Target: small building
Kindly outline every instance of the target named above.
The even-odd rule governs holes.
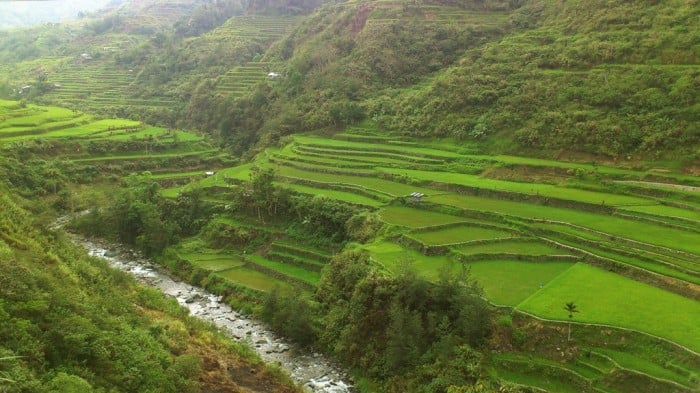
[[[86,61],[88,60],[92,60],[93,58],[90,54],[86,53],[83,53],[80,55],[81,59]]]
[[[22,86],[19,90],[19,94],[25,94],[29,92],[31,90],[32,86],[30,85],[24,85],[26,86]]]
[[[412,196],[412,200],[419,203],[425,195],[423,193],[415,192],[414,192],[409,195],[411,198]]]
[[[207,171],[203,173],[205,174],[204,175],[207,177],[213,176],[216,173],[213,171]]]
[[[269,72],[267,76],[267,78],[273,80],[279,78],[280,75],[277,73],[273,72]]]

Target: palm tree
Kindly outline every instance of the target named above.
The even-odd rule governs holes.
[[[567,302],[565,305],[564,309],[568,312],[569,322],[568,332],[568,336],[567,340],[570,341],[571,327],[571,323],[573,316],[573,314],[579,312],[575,303],[573,301],[571,302]]]

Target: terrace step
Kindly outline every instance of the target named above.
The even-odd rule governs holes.
[[[279,165],[286,166],[310,172],[329,173],[333,174],[353,176],[371,176],[375,175],[375,171],[371,170],[347,169],[325,165],[315,165],[311,164],[285,160],[274,156],[267,157],[272,162]]]
[[[310,157],[277,153],[273,153],[271,157],[287,161],[295,161],[297,162],[318,165],[332,166],[340,168],[374,169],[375,165],[369,163],[357,162],[349,162],[337,161],[329,159],[325,160],[320,157]]]
[[[414,162],[408,161],[402,158],[392,158],[383,156],[378,154],[374,157],[366,156],[363,157],[359,156],[356,157],[344,155],[336,152],[332,153],[325,153],[310,151],[299,151],[298,146],[294,146],[291,151],[298,156],[305,157],[310,157],[336,161],[344,164],[347,163],[353,163],[374,164],[373,167],[383,166],[401,168],[415,168],[419,165],[427,170],[430,168],[439,168],[443,164],[428,164],[424,163],[418,164]]]
[[[316,249],[310,249],[278,242],[273,242],[271,246],[271,250],[313,260],[321,264],[325,264],[331,261],[331,255]]]
[[[253,254],[245,257],[246,266],[277,278],[294,284],[302,287],[308,290],[314,290],[315,286],[319,279],[319,273],[314,271],[310,271],[299,267],[293,266],[279,262],[269,260],[261,256]]]
[[[343,147],[338,147],[329,145],[311,144],[298,144],[297,149],[301,152],[322,153],[339,156],[377,157],[392,158],[408,162],[428,164],[443,164],[448,161],[452,161],[450,158],[433,155],[401,151],[397,149],[377,148],[358,148],[353,146]]]
[[[277,251],[272,250],[267,253],[267,258],[271,260],[300,267],[304,269],[320,272],[325,265],[321,263],[314,261],[304,259],[296,255],[289,254]]]
[[[361,185],[341,183],[336,183],[317,181],[304,178],[289,176],[278,176],[279,181],[288,182],[296,184],[307,185],[318,188],[325,188],[333,190],[344,191],[364,196],[378,201],[387,202],[395,197],[393,195],[377,190],[361,186]]]

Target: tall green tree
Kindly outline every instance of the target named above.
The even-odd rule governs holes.
[[[576,305],[573,301],[566,303],[564,309],[567,311],[569,320],[568,329],[568,333],[567,340],[570,341],[571,331],[571,323],[573,318],[573,314],[579,312]]]

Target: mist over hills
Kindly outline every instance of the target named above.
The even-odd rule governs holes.
[[[118,3],[118,1],[104,0],[50,0],[48,1],[4,1],[0,2],[0,28],[9,28],[33,25],[50,22],[59,22],[77,18],[80,13],[93,12],[111,4]]]

